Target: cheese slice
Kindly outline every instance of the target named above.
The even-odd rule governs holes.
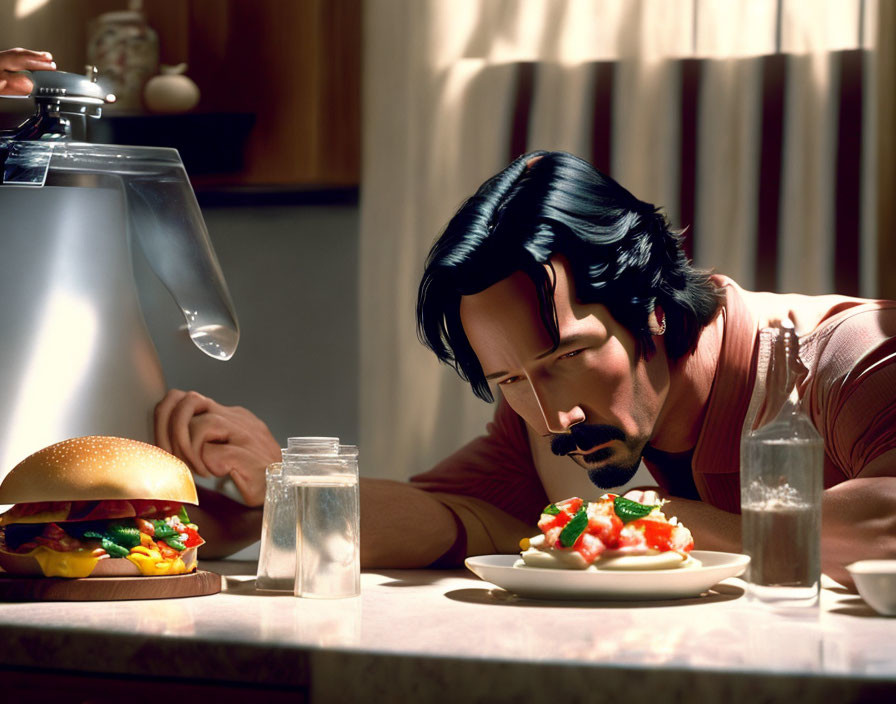
[[[106,555],[95,556],[89,550],[56,551],[44,546],[40,546],[26,553],[4,553],[17,558],[33,558],[45,577],[83,578],[90,576],[134,576],[138,575],[151,576],[188,574],[196,569],[196,548],[189,548],[174,558],[164,558],[158,550],[135,547],[125,558],[111,558]]]
[[[171,558],[164,558],[158,550],[138,546],[131,549],[131,553],[124,558],[132,562],[143,575],[150,576],[184,574],[188,569],[181,557]]]
[[[62,552],[52,550],[45,546],[40,546],[30,553],[40,566],[45,576],[52,577],[83,578],[91,574],[100,558],[93,555],[93,551],[81,550]]]

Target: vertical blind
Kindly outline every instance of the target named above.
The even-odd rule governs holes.
[[[713,258],[718,250],[733,252],[743,260],[729,272],[746,287],[770,291],[798,290],[809,294],[830,292],[858,296],[862,292],[862,211],[864,170],[862,131],[865,109],[868,58],[866,49],[836,50],[828,54],[828,106],[835,124],[823,167],[832,175],[823,188],[830,205],[831,238],[820,236],[810,239],[810,246],[822,250],[820,271],[803,279],[781,258],[800,255],[787,241],[784,216],[786,139],[800,140],[797,127],[787,136],[788,82],[799,80],[800,65],[806,57],[781,53],[730,59],[708,58],[676,58],[667,72],[675,84],[674,97],[678,130],[675,146],[678,164],[676,201],[661,204],[683,234],[683,243],[688,256],[700,266],[722,268],[727,263]],[[755,135],[754,188],[748,190],[750,214],[743,214],[753,225],[753,235],[748,243],[732,243],[709,222],[700,223],[701,202],[705,200],[710,211],[713,189],[700,187],[698,173],[701,162],[711,159],[716,140],[731,141],[738,137],[724,128],[715,138],[708,136],[719,127],[710,83],[720,71],[754,77],[756,85],[744,87],[754,104],[748,110],[755,120],[750,133]],[[616,60],[584,64],[576,69],[588,75],[583,85],[591,113],[589,124],[580,137],[578,154],[607,174],[614,176],[614,131],[622,128],[614,124],[613,100],[621,65]],[[536,103],[537,81],[550,79],[550,68],[532,61],[515,64],[515,85],[506,161],[528,151],[544,147],[529,135]],[[872,267],[867,268],[865,294],[871,289]]]

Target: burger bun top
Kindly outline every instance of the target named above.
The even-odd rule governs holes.
[[[184,462],[156,446],[130,439],[106,436],[87,436],[62,441],[34,453],[14,467],[0,484],[0,504],[90,500],[137,499],[156,499],[197,505],[198,499],[191,472]]]

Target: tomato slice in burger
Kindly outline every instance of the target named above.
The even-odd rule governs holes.
[[[186,526],[182,534],[184,537],[182,541],[186,548],[195,547],[202,545],[204,541],[200,536],[197,530]]]
[[[181,503],[172,501],[150,500],[142,500],[134,499],[130,501],[134,508],[136,516],[140,517],[177,515],[181,509]]]

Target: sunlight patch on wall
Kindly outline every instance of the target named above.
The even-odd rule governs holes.
[[[15,13],[15,19],[24,19],[47,5],[49,0],[16,0]]]

